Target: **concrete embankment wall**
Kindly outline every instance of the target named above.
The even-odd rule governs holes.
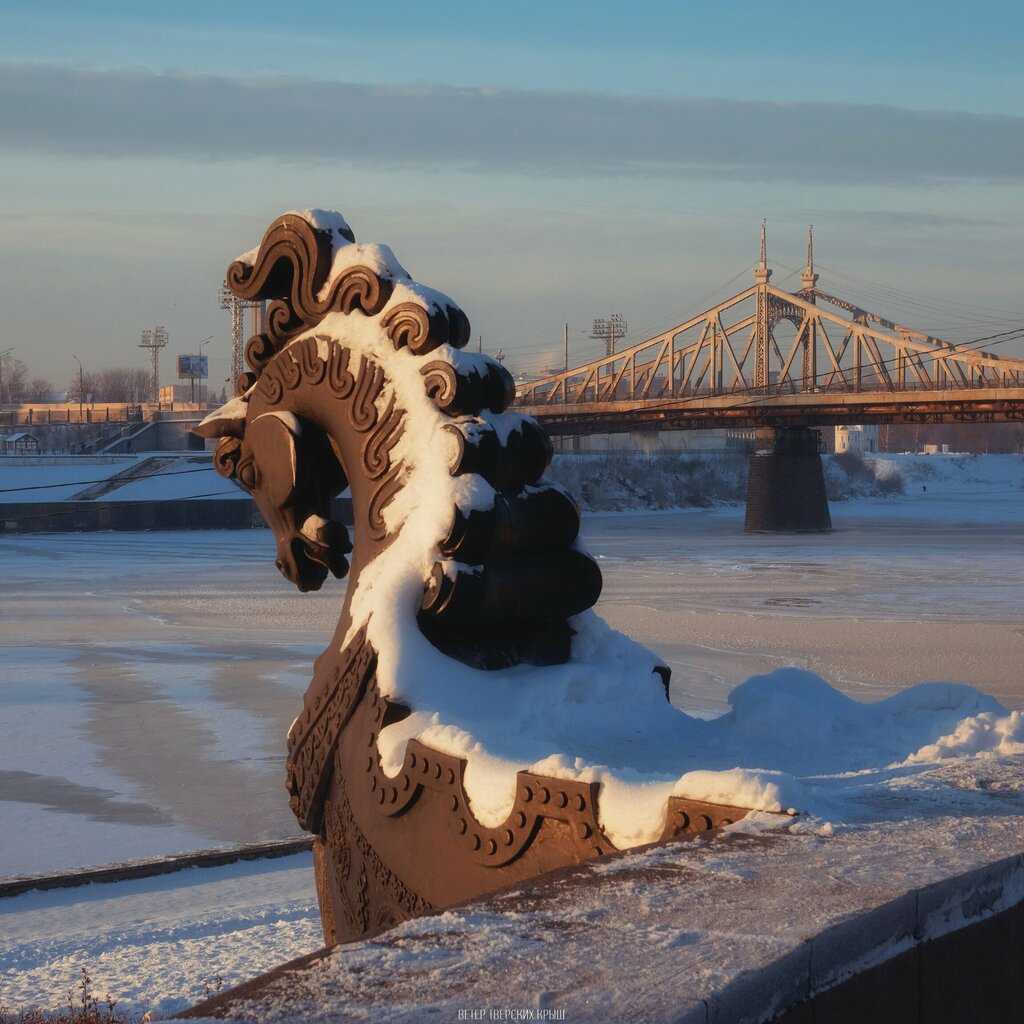
[[[21,895],[26,892],[70,888],[96,883],[110,883],[169,874],[195,867],[215,867],[243,861],[280,858],[312,850],[312,836],[284,840],[271,840],[227,848],[206,850],[47,875],[17,876],[0,882],[0,899]]]
[[[1015,908],[937,940],[924,943],[809,1000],[799,1004],[774,1019],[773,1024],[963,1024],[969,1022],[1010,1021],[1024,1018],[1024,903]]]
[[[252,499],[216,499],[168,501],[11,503],[0,505],[0,530],[6,533],[42,533],[110,530],[119,531],[212,529],[243,529],[263,525]]]
[[[111,531],[250,529],[264,527],[264,522],[251,498],[229,498],[156,501],[101,501],[14,503],[0,504],[0,533],[47,533]],[[336,498],[332,504],[332,517],[347,525],[353,522],[351,498]]]

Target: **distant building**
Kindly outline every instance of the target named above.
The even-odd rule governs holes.
[[[0,438],[0,450],[6,455],[14,455],[37,454],[40,448],[39,438],[28,432],[19,432]]]
[[[729,428],[725,429],[692,430],[636,431],[611,434],[596,434],[572,437],[555,437],[555,451],[567,453],[678,453],[731,452],[744,454],[752,449],[754,443],[753,430]]]
[[[840,425],[835,428],[835,452],[839,454],[849,452],[860,455],[879,451],[878,442],[878,425]]]
[[[194,391],[191,383],[162,386],[159,390],[159,401],[161,405],[182,404],[189,404],[193,402],[198,405],[209,405],[208,387],[204,384],[195,383]]]

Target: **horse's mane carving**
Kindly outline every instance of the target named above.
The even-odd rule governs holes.
[[[469,321],[453,300],[415,283],[385,246],[360,246],[341,216],[316,210],[283,215],[270,225],[258,249],[230,264],[226,283],[240,299],[269,301],[264,331],[250,339],[236,397],[200,425],[203,436],[220,438],[214,457],[216,468],[250,492],[277,541],[276,565],[301,591],[319,589],[329,574],[350,579],[335,637],[317,662],[302,712],[289,733],[288,785],[293,808],[303,828],[316,834],[317,877],[327,943],[374,932],[402,918],[614,849],[600,827],[597,784],[554,780],[520,771],[520,794],[505,824],[488,828],[475,818],[462,782],[466,761],[410,739],[398,776],[384,772],[376,743],[381,732],[417,710],[402,684],[403,673],[461,663],[482,673],[518,665],[554,665],[569,659],[573,634],[569,619],[594,605],[602,588],[600,570],[577,544],[580,514],[564,490],[541,479],[553,453],[549,438],[533,420],[505,411],[514,396],[514,381],[496,360],[462,351],[470,336]],[[664,835],[707,827],[742,815],[736,808],[692,807],[672,798]],[[332,498],[351,487],[355,538],[331,513]],[[430,668],[410,629],[428,640],[438,660]],[[668,668],[652,664],[666,684]]]

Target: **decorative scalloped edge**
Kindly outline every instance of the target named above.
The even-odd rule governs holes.
[[[547,818],[569,825],[577,857],[582,861],[620,851],[601,828],[599,811],[600,783],[555,778],[523,770],[517,773],[517,798],[505,821],[494,827],[482,825],[474,815],[464,787],[465,759],[438,751],[415,739],[408,740],[402,767],[394,778],[384,774],[380,759],[378,740],[390,702],[382,696],[373,676],[362,699],[370,704],[374,725],[367,734],[366,786],[381,814],[392,818],[412,811],[424,788],[439,792],[445,800],[447,828],[469,855],[481,865],[498,868],[510,863],[526,852]],[[738,822],[754,809],[745,807],[722,805],[670,796],[659,841],[708,832]]]
[[[560,779],[523,770],[517,773],[517,798],[505,821],[491,828],[477,821],[464,787],[465,759],[437,751],[415,738],[408,741],[402,765],[396,777],[386,775],[381,765],[378,741],[391,702],[380,693],[375,674],[376,657],[363,628],[346,650],[342,663],[336,667],[327,693],[312,693],[289,735],[289,786],[292,806],[303,827],[316,831],[321,821],[319,803],[325,792],[341,733],[360,704],[367,703],[366,756],[364,781],[350,780],[352,787],[363,787],[383,815],[393,818],[411,811],[425,788],[441,793],[445,803],[447,829],[478,863],[499,868],[524,854],[547,818],[567,824],[571,830],[577,856],[582,861],[619,850],[601,828],[599,812],[600,783]],[[707,832],[740,821],[753,809],[674,797],[669,798],[660,840]]]

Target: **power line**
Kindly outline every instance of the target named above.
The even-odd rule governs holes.
[[[209,472],[213,467],[211,465],[193,469],[127,476],[119,476],[107,477],[90,480],[34,485],[24,487],[6,488],[0,488],[0,493],[9,493],[69,487],[90,486],[88,485],[117,481],[119,486],[139,480],[148,479],[152,480],[159,478],[201,472]]]
[[[943,300],[918,295],[904,291],[894,286],[877,283],[845,272],[836,270],[823,265],[818,265],[827,275],[842,282],[849,282],[870,295],[883,295],[888,296],[906,306],[943,313],[954,319],[965,319],[969,316],[978,321],[1006,322],[1019,319],[1022,315],[1020,310],[995,310],[1006,314],[1005,317],[993,316],[991,306],[975,306],[949,299]]]

